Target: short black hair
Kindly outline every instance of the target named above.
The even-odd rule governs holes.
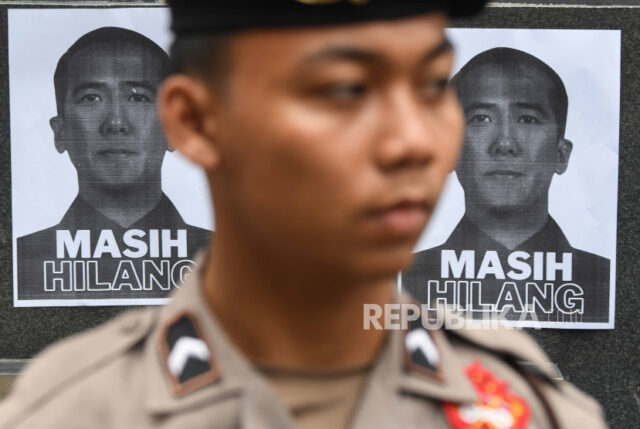
[[[78,52],[86,48],[101,44],[116,47],[128,44],[134,44],[142,47],[160,60],[160,69],[158,72],[161,80],[165,78],[170,72],[170,62],[168,54],[152,40],[141,34],[131,30],[117,27],[103,27],[85,34],[76,41],[61,57],[58,62],[54,75],[54,83],[58,115],[63,112],[62,108],[64,104],[66,95],[68,82],[68,77],[73,71],[69,69],[69,62]]]
[[[219,89],[224,88],[224,84],[230,68],[229,49],[230,41],[232,37],[232,33],[222,33],[218,34],[197,34],[185,36],[177,35],[170,49],[171,67],[172,73],[183,73],[197,76]]]
[[[451,83],[460,95],[461,84],[469,74],[473,73],[477,68],[487,65],[496,65],[508,71],[513,70],[523,65],[532,67],[549,79],[552,85],[550,99],[552,109],[558,123],[558,137],[564,137],[566,127],[568,107],[568,97],[565,86],[559,75],[547,64],[538,58],[530,54],[520,50],[504,47],[496,47],[480,53],[475,56],[464,65],[456,75],[452,78]]]

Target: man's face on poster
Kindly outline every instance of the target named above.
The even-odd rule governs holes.
[[[78,51],[69,60],[63,106],[59,115],[50,121],[55,134],[56,146],[60,152],[68,151],[71,161],[77,170],[79,182],[95,185],[117,190],[145,182],[160,182],[160,171],[167,146],[160,127],[156,105],[156,93],[161,81],[161,60],[142,46],[134,44],[98,44]]]
[[[538,69],[523,65],[508,69],[492,64],[487,64],[478,67],[466,75],[457,86],[466,121],[464,148],[456,172],[464,190],[467,202],[500,211],[527,208],[533,210],[547,208],[548,192],[554,173],[562,174],[566,169],[572,145],[561,135],[551,99],[554,95],[552,80]]]

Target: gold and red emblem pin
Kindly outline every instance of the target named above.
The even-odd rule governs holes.
[[[443,403],[443,409],[452,429],[525,429],[530,419],[530,408],[524,399],[508,391],[508,386],[506,382],[499,379],[490,371],[484,368],[479,361],[475,361],[465,369],[465,373],[472,382],[478,394],[478,400],[471,404],[465,404]]]

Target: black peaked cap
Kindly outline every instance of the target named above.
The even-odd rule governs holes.
[[[476,14],[485,4],[487,0],[168,0],[172,13],[172,30],[179,36],[202,34],[226,33],[244,29],[297,27],[323,26],[390,19],[396,19],[423,14],[439,10],[446,12],[451,17],[461,17]]]

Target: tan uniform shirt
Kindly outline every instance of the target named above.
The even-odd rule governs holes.
[[[0,407],[0,429],[6,429],[101,429],[105,428],[222,429],[294,429],[294,419],[270,383],[231,343],[205,304],[197,271],[193,272],[168,306],[130,312],[96,329],[63,341],[43,352],[17,381],[12,393]],[[366,378],[350,420],[350,429],[480,428],[573,428],[586,429],[606,427],[598,404],[566,382],[554,380],[545,356],[531,339],[518,331],[502,330],[413,331],[390,331],[385,345]],[[419,354],[430,344],[434,346],[429,354]],[[490,422],[494,426],[481,426],[481,421]]]
[[[348,429],[362,391],[370,371],[371,367],[366,367],[340,371],[307,371],[265,368],[259,368],[276,392],[288,411],[292,416],[298,429]]]

